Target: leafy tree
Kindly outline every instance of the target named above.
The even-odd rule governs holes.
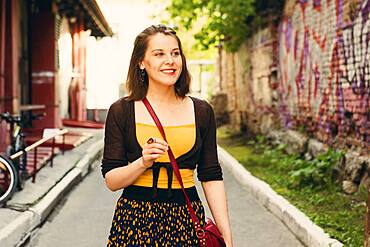
[[[269,15],[278,16],[284,4],[284,1],[278,0],[266,0],[262,1],[248,0],[173,0],[167,8],[172,19],[180,26],[187,30],[191,30],[196,22],[200,20],[204,23],[199,31],[194,35],[201,49],[207,49],[211,46],[223,42],[227,51],[235,52],[246,39],[252,35],[254,30],[265,22],[271,21],[271,18],[262,18],[263,15]]]

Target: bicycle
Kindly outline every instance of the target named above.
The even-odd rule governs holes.
[[[27,162],[27,154],[25,151],[26,146],[25,137],[23,133],[23,128],[33,120],[38,119],[46,115],[43,113],[35,115],[31,114],[29,116],[25,115],[11,115],[7,112],[0,114],[0,120],[4,120],[10,124],[10,144],[6,150],[6,155],[0,155],[0,202],[5,202],[10,199],[12,195],[17,189],[22,190],[24,186],[24,182],[28,177],[27,168],[26,170]],[[23,151],[21,158],[10,159],[12,158],[10,157],[20,151]]]

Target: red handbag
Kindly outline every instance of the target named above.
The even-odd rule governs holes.
[[[214,222],[209,218],[207,219],[206,224],[203,228],[201,227],[198,219],[192,206],[190,201],[184,188],[181,176],[176,160],[170,147],[168,149],[168,153],[171,163],[172,167],[177,178],[180,184],[185,197],[186,204],[194,226],[196,233],[197,239],[198,237],[200,247],[226,247],[225,241],[222,236]],[[162,136],[165,141],[167,142],[166,136],[163,128],[158,118],[150,104],[148,100],[145,98],[142,100],[148,111],[152,117]]]

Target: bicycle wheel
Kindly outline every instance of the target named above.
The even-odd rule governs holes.
[[[18,176],[15,168],[11,161],[7,158],[3,156],[0,155],[0,203],[3,203],[10,199],[12,195],[15,191],[17,186],[18,180]]]

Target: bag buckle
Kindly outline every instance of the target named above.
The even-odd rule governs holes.
[[[198,238],[204,238],[205,236],[205,231],[201,228],[200,228],[196,230],[196,234]]]

